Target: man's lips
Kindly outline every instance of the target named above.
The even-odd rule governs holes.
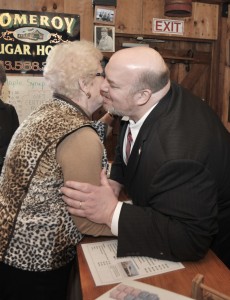
[[[103,97],[107,97],[108,94],[102,91],[100,91],[100,93]]]
[[[101,94],[103,98],[103,103],[107,103],[111,102],[110,98],[106,95],[105,94]]]

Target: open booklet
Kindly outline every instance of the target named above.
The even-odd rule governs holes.
[[[142,300],[140,299],[147,300],[185,300],[192,299],[176,293],[171,292],[167,290],[156,287],[148,284],[142,283],[137,281],[125,280],[120,284],[110,290],[101,296],[95,299],[96,300],[116,300],[120,299],[127,300]]]
[[[96,286],[118,283],[123,282],[124,279],[136,279],[155,275],[184,268],[183,264],[180,263],[140,256],[128,257],[117,258],[117,240],[111,240],[107,241],[101,242],[83,244],[81,245],[86,259],[92,275],[95,282]]]

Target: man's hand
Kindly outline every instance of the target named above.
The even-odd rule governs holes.
[[[112,189],[117,198],[118,198],[121,191],[123,187],[123,185],[122,185],[116,181],[109,179],[108,181],[110,186]]]
[[[61,189],[63,199],[67,205],[67,208],[70,214],[81,217],[85,217],[94,222],[104,224],[105,224],[111,228],[111,224],[114,211],[118,202],[118,200],[109,184],[105,171],[106,170],[102,170],[101,175],[101,186],[96,186],[91,184],[72,181],[67,181]]]

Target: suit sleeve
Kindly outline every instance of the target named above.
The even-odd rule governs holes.
[[[217,219],[217,192],[215,183],[208,169],[197,162],[186,160],[166,162],[158,171],[152,180],[148,190],[146,203],[143,207],[127,205],[123,204],[121,211],[119,222],[118,243],[118,256],[137,255],[149,256],[156,258],[176,261],[199,260],[205,255],[209,248],[214,236],[218,232]]]
[[[76,131],[65,138],[59,145],[57,149],[57,162],[61,165],[64,178],[64,181],[72,180],[91,183],[96,185],[100,185],[100,175],[102,168],[102,162],[103,146],[97,134],[93,129],[88,127],[84,127]],[[102,235],[107,236],[111,236],[112,234],[110,228],[103,224],[97,224],[88,220],[88,219],[80,217],[72,216],[76,226],[81,233],[96,236]]]

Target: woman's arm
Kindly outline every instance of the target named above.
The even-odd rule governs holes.
[[[64,178],[64,181],[71,180],[91,183],[96,185],[100,185],[100,176],[102,165],[103,146],[96,132],[92,128],[88,127],[84,127],[76,131],[68,136],[58,145],[56,157],[58,162],[61,166]],[[110,229],[105,225],[92,222],[84,218],[72,216],[75,223],[79,231],[85,234],[96,236],[103,235],[112,236]]]

